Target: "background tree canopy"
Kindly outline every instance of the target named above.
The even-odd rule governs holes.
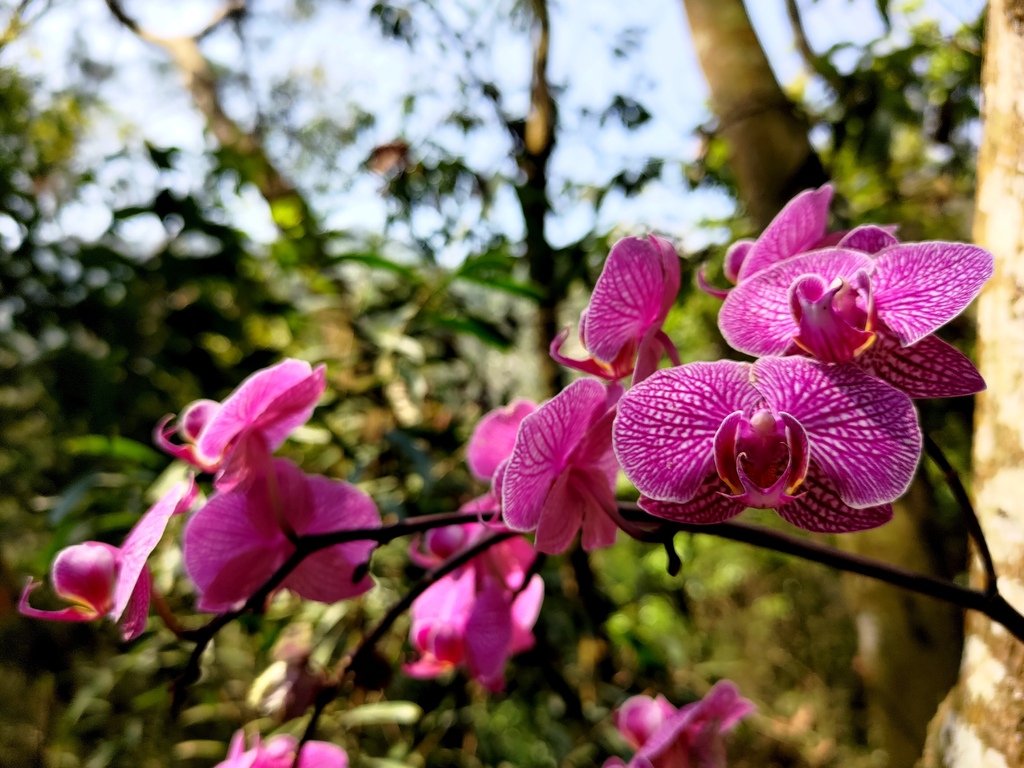
[[[286,355],[327,363],[330,396],[290,450],[316,471],[357,483],[394,519],[454,509],[477,492],[460,451],[480,414],[517,396],[547,398],[566,375],[546,355],[551,336],[576,318],[612,240],[653,230],[674,239],[692,272],[703,263],[715,282],[728,242],[756,234],[792,193],[831,179],[838,189],[837,224],[900,221],[905,239],[969,239],[979,123],[981,3],[825,1],[751,3],[752,28],[737,0],[621,3],[308,0],[71,3],[63,0],[9,0],[0,5],[0,573],[0,697],[23,705],[0,707],[0,764],[5,766],[212,765],[238,724],[262,712],[258,680],[286,639],[307,638],[315,666],[338,657],[416,574],[398,543],[373,560],[379,588],[359,602],[324,608],[278,597],[263,621],[243,621],[222,634],[179,716],[172,718],[166,689],[187,653],[158,622],[124,654],[111,626],[38,624],[21,619],[13,609],[26,573],[42,574],[56,550],[81,539],[116,540],[180,471],[150,446],[153,424],[197,397],[221,397],[247,374]],[[681,576],[666,575],[666,553],[627,540],[608,551],[549,559],[543,570],[548,594],[535,649],[515,660],[505,696],[490,696],[462,678],[449,685],[396,676],[329,711],[321,729],[364,765],[593,765],[622,749],[608,714],[627,695],[647,690],[684,704],[727,675],[760,709],[729,749],[735,766],[902,766],[919,748],[938,694],[908,681],[889,694],[925,702],[899,723],[872,686],[887,673],[873,663],[860,619],[889,598],[860,592],[823,569],[734,544],[680,536]],[[962,538],[949,500],[926,473],[914,504],[940,508],[939,521],[913,533],[926,566],[947,574],[963,570]],[[689,286],[666,325],[687,361],[726,355],[714,331],[717,302]],[[970,401],[933,404],[922,416],[963,467],[969,452]],[[189,616],[193,605],[175,549],[166,547],[153,563],[158,586],[177,613]],[[957,619],[924,616],[919,627],[951,626],[937,685],[957,663]],[[402,624],[380,649],[391,667],[406,657]],[[971,344],[967,324],[953,328],[954,342]],[[710,62],[700,48],[711,39],[721,55]]]

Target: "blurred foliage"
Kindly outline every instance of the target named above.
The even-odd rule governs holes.
[[[373,559],[379,587],[359,601],[324,607],[277,596],[263,617],[236,622],[219,635],[180,716],[172,717],[167,690],[189,653],[155,617],[142,641],[122,648],[111,625],[52,625],[22,620],[13,610],[25,573],[42,575],[58,548],[87,538],[117,542],[175,471],[149,444],[154,423],[198,397],[222,397],[248,373],[287,354],[327,363],[329,391],[313,422],[283,449],[307,469],[359,483],[391,518],[452,510],[479,491],[461,462],[461,449],[480,413],[517,395],[537,396],[527,338],[542,287],[529,282],[518,230],[498,208],[521,181],[516,163],[520,94],[472,69],[486,41],[452,26],[431,3],[373,4],[368,13],[384,37],[416,52],[439,47],[460,74],[454,100],[424,119],[429,94],[408,93],[399,136],[365,153],[366,136],[378,117],[355,104],[345,119],[298,108],[305,75],[278,71],[253,122],[303,189],[265,205],[276,234],[262,240],[245,231],[233,204],[267,171],[249,156],[209,147],[198,160],[181,147],[146,144],[96,158],[85,146],[106,112],[93,79],[103,77],[102,51],[81,52],[77,80],[57,91],[8,62],[0,71],[0,697],[24,705],[0,707],[0,766],[211,766],[238,725],[257,718],[249,687],[272,662],[275,642],[295,624],[311,631],[314,667],[325,668],[342,656],[418,575],[400,542],[384,548]],[[319,730],[366,766],[589,766],[626,751],[609,715],[628,694],[661,692],[678,705],[697,698],[722,676],[733,679],[761,710],[731,741],[732,765],[882,767],[886,758],[867,750],[853,659],[855,638],[834,575],[787,558],[698,537],[678,537],[685,570],[669,578],[664,552],[627,541],[603,553],[549,559],[542,572],[549,590],[535,649],[514,660],[505,695],[490,696],[467,680],[417,681],[396,674],[382,690],[354,691],[328,711]],[[862,48],[837,45],[812,62],[823,88],[794,88],[814,127],[812,135],[838,188],[837,224],[900,221],[905,238],[968,238],[977,114],[980,26],[972,23],[949,39],[918,13],[905,40],[890,36]],[[705,126],[700,158],[642,157],[599,182],[585,174],[561,180],[553,213],[581,204],[595,222],[607,199],[639,195],[677,171],[693,190],[732,189],[714,126]],[[315,218],[308,201],[334,188],[342,157],[359,152],[389,208],[385,232],[334,230]],[[688,360],[729,355],[714,329],[718,303],[695,289],[689,273],[705,260],[717,276],[725,238],[686,256],[687,280],[666,328]],[[553,251],[565,322],[574,323],[615,233],[593,227]],[[607,105],[561,116],[592,132],[643,130],[659,117],[640,95],[607,94]],[[177,614],[197,623],[172,530],[152,561],[157,587]],[[929,409],[924,416],[964,466],[969,432],[969,401]],[[528,3],[501,4],[498,23],[509,33],[527,35]],[[394,668],[408,656],[401,621],[379,650]],[[237,62],[222,87],[238,98],[258,73]],[[85,201],[111,201],[86,236],[75,228]],[[753,234],[740,213],[706,226],[731,238]],[[315,23],[320,6],[297,1],[280,23]],[[607,45],[625,62],[644,43],[636,30]],[[506,148],[497,162],[483,162],[462,151],[486,140]],[[255,725],[300,733],[304,723],[262,716]],[[902,12],[879,2],[889,21]]]

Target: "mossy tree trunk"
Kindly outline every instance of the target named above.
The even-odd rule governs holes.
[[[1000,593],[1020,611],[1024,611],[1024,0],[992,0],[988,13],[987,45],[983,73],[983,137],[978,166],[978,187],[974,232],[975,240],[995,254],[995,274],[978,300],[978,361],[989,388],[977,398],[974,452],[974,496],[979,518],[994,558]],[[1024,765],[1024,644],[979,615],[970,615],[959,681],[933,721],[922,766],[926,768],[1014,768]]]

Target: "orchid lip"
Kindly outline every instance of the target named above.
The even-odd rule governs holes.
[[[795,344],[809,354],[823,361],[839,363],[851,361],[863,353],[876,341],[870,285],[864,272],[860,271],[851,279],[837,277],[828,284],[821,275],[809,274],[796,280],[790,290],[790,307],[799,329],[793,340]]]

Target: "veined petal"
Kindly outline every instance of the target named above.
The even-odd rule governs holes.
[[[827,184],[815,190],[806,190],[794,197],[770,223],[745,256],[737,272],[737,282],[741,283],[754,275],[778,262],[812,248],[825,234],[827,228],[828,210],[833,194],[832,186]]]
[[[472,473],[480,480],[490,480],[499,464],[510,456],[520,424],[525,417],[537,409],[536,403],[523,399],[518,399],[507,406],[493,410],[482,417],[474,429],[467,446],[467,463]]]
[[[872,280],[877,316],[904,345],[911,345],[948,322],[962,312],[979,293],[983,285],[993,274],[993,258],[990,253],[974,245],[938,241],[895,245],[879,253],[875,259],[876,267]]]
[[[148,558],[159,542],[171,517],[190,506],[195,494],[194,478],[189,477],[187,481],[177,484],[151,507],[139,520],[129,533],[121,547],[120,565],[114,595],[114,604],[110,615],[115,621],[120,619],[135,592]]]
[[[714,438],[723,420],[735,411],[752,408],[760,397],[750,384],[750,365],[726,360],[710,363],[694,363],[658,371],[626,393],[619,402],[613,430],[615,454],[626,474],[643,495],[662,501],[685,502],[693,498],[707,477],[714,472]]]
[[[806,490],[792,501],[777,508],[778,514],[793,525],[812,532],[837,533],[864,530],[877,527],[886,523],[892,518],[892,505],[888,504],[856,508],[844,503],[833,489],[831,481],[817,468],[812,466],[807,482],[802,488]]]
[[[502,510],[506,525],[516,531],[532,531],[538,526],[543,508],[552,484],[567,466],[574,451],[583,439],[595,418],[605,414],[608,394],[604,386],[593,379],[582,379],[574,382],[523,420],[501,482]]]
[[[720,523],[732,518],[744,511],[745,505],[723,494],[725,489],[716,476],[712,477],[699,488],[697,494],[687,502],[658,501],[645,496],[640,497],[639,506],[651,515],[674,521],[701,525]]]
[[[869,373],[887,382],[914,398],[938,398],[962,396],[974,394],[985,389],[985,382],[971,360],[957,349],[934,335],[929,334],[911,346],[903,347],[895,337],[881,331],[877,336],[875,344],[856,360],[856,364]]]
[[[754,384],[774,411],[791,415],[805,430],[810,448],[810,461],[817,465],[845,503],[860,508],[888,503],[899,497],[910,484],[920,456],[922,441],[916,410],[907,395],[852,365],[827,365],[797,357],[764,358],[754,363]]]
[[[567,550],[572,543],[583,522],[587,501],[576,490],[570,480],[570,473],[562,473],[555,481],[545,499],[536,529],[535,544],[537,551],[549,554],[559,554]]]
[[[627,344],[638,341],[651,326],[660,325],[679,289],[680,279],[679,259],[670,243],[661,238],[651,236],[647,238],[628,237],[618,241],[612,248],[594,288],[586,315],[586,347],[592,355],[603,361],[613,361]]]
[[[886,248],[899,243],[899,241],[891,231],[891,227],[883,227],[875,225],[864,225],[855,228],[846,233],[838,242],[838,247],[874,254]]]
[[[790,302],[791,287],[801,277],[819,275],[827,285],[839,276],[849,282],[859,270],[871,270],[872,258],[863,252],[835,248],[829,248],[786,259],[747,278],[743,278],[724,301],[718,319],[720,329],[727,342],[735,349],[756,356],[777,355],[786,353],[800,328],[793,315]]]
[[[274,398],[256,420],[254,425],[261,433],[272,451],[277,449],[291,432],[308,421],[326,387],[326,367],[322,364],[312,370],[310,374],[287,389]]]

